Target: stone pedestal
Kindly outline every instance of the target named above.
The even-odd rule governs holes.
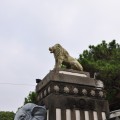
[[[108,103],[105,99],[105,94],[103,89],[101,88],[97,88],[96,83],[96,79],[95,81],[92,77],[91,79],[90,76],[88,72],[83,72],[72,70],[67,70],[62,69],[58,70],[53,70],[49,72],[41,82],[37,84],[36,89],[37,94],[38,92],[38,104],[40,105],[45,104],[45,105],[47,109],[47,120],[105,120],[106,118],[106,116],[109,112]]]

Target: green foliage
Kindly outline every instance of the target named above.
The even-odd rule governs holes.
[[[114,101],[116,94],[120,92],[120,45],[114,40],[113,39],[110,43],[106,43],[106,41],[102,41],[102,43],[97,45],[98,46],[91,45],[89,46],[89,50],[85,50],[84,49],[83,54],[80,55],[78,60],[82,65],[84,69],[84,71],[86,71],[90,72],[91,76],[92,77],[93,77],[95,72],[99,73],[97,77],[97,79],[101,79],[104,83],[105,84],[105,88],[107,91],[107,97],[109,101],[110,102]]]
[[[10,112],[6,111],[7,112],[1,111],[0,112],[0,120],[14,120],[15,113],[14,112]]]
[[[28,98],[25,98],[24,104],[29,103],[35,103],[36,105],[37,101],[37,96],[36,92],[30,92],[28,96],[26,97]]]

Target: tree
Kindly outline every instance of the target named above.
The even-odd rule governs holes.
[[[105,86],[105,90],[107,91],[107,98],[110,104],[114,104],[112,103],[117,99],[118,95],[120,92],[120,46],[117,42],[116,44],[116,40],[112,40],[112,41],[108,43],[107,44],[105,40],[101,42],[103,43],[96,45],[98,46],[91,45],[89,46],[89,50],[84,50],[82,54],[81,53],[78,60],[83,66],[84,70],[90,72],[91,76],[92,77],[93,77],[95,72],[100,73],[95,77],[103,81]],[[120,99],[120,96],[119,97]]]
[[[35,103],[36,105],[37,101],[37,96],[36,92],[32,92],[34,91],[30,92],[29,94],[25,99],[24,104],[29,103]]]
[[[10,112],[6,111],[7,112],[3,111],[0,111],[0,120],[14,120],[15,113],[14,112]]]

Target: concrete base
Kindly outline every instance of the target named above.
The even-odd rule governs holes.
[[[92,77],[91,79],[90,76],[88,72],[83,72],[72,70],[68,70],[60,69],[58,70],[53,70],[49,72],[41,82],[37,84],[36,89],[37,94],[38,92],[38,104],[40,105],[45,104],[45,105],[47,108],[49,117],[46,119],[51,120],[104,120],[109,112],[108,103],[105,99],[105,94],[103,89],[97,89],[96,86],[96,79],[95,81]]]

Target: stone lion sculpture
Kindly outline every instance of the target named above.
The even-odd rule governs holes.
[[[54,54],[55,61],[55,65],[54,69],[58,69],[61,68],[62,65],[66,66],[67,69],[71,69],[76,70],[83,71],[83,69],[82,65],[77,61],[78,60],[70,56],[68,52],[59,44],[55,44],[54,46],[50,47],[49,46],[49,51]]]

